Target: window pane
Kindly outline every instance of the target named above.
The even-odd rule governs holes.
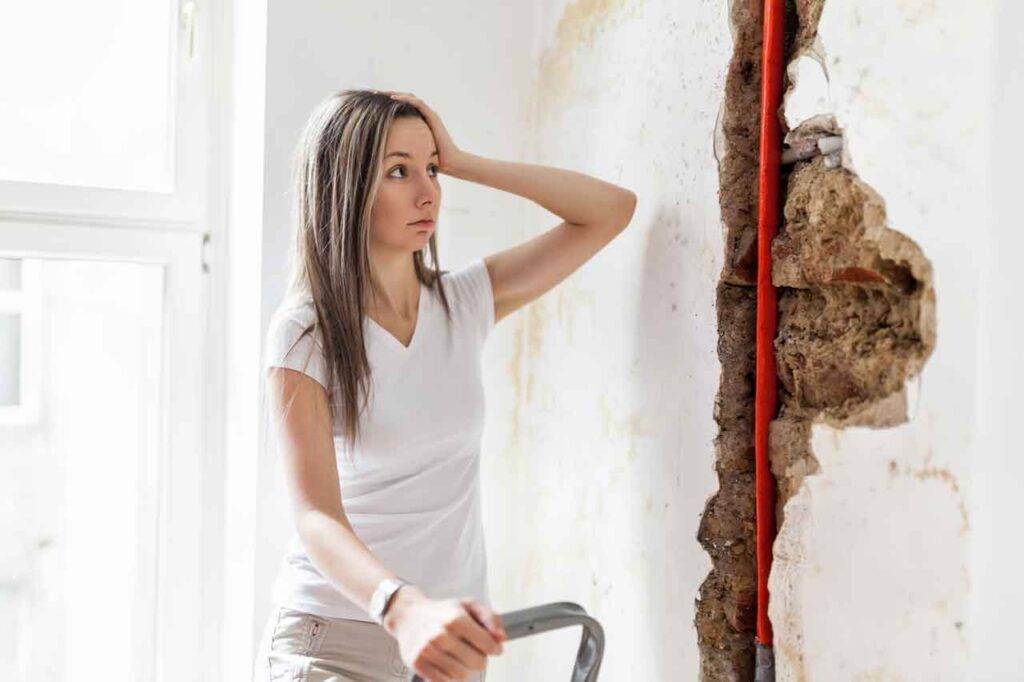
[[[21,315],[13,313],[0,313],[0,407],[13,406],[20,404],[21,339]]]
[[[8,291],[21,289],[21,260],[0,258],[0,291],[6,290]]]
[[[170,191],[172,180],[172,67],[173,3],[168,1],[92,0],[85,2],[62,0],[23,2],[0,0],[0,85],[0,179],[31,182],[141,190]]]
[[[162,331],[162,266],[129,263],[44,260],[40,272],[39,350],[42,361],[40,407],[43,418],[29,427],[0,426],[0,538],[0,675],[1,680],[112,681],[152,679],[152,659],[144,660],[139,651],[151,651],[154,616],[154,529],[156,525],[155,471],[158,457]]]

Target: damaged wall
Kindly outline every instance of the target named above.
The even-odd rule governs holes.
[[[1019,603],[1022,591],[991,558],[1021,567],[1021,554],[982,527],[978,549],[978,519],[995,524],[990,494],[1000,486],[996,463],[1020,477],[1020,466],[980,447],[981,442],[1008,444],[986,435],[995,421],[982,413],[1015,397],[991,390],[998,382],[977,372],[993,365],[986,350],[1001,347],[987,334],[993,318],[983,280],[1012,287],[1010,271],[986,272],[986,264],[1012,231],[994,232],[989,207],[989,142],[998,139],[990,118],[1007,107],[1021,109],[1020,91],[990,100],[992,78],[1014,63],[985,50],[992,38],[996,3],[847,3],[800,0],[789,3],[789,88],[782,113],[791,141],[832,132],[846,137],[842,155],[798,164],[783,175],[784,217],[773,250],[773,281],[779,289],[778,367],[781,410],[771,429],[772,468],[779,480],[779,529],[770,584],[778,680],[996,679],[1024,674],[1024,661],[1014,645],[981,644],[976,630],[1005,641],[994,601],[998,593]],[[716,413],[720,431],[715,447],[721,488],[708,506],[700,536],[716,564],[703,586],[698,618],[704,679],[752,679],[753,583],[752,407],[757,145],[761,2],[737,0],[731,3],[735,50],[730,66],[719,143],[726,253],[719,291],[719,356],[723,371]],[[1002,577],[999,591],[983,583],[981,597],[972,595],[979,575]],[[1002,51],[1023,54],[1018,33]],[[1006,494],[998,508],[1022,511]],[[1001,320],[1004,331],[1021,331],[1018,314],[1015,323]],[[1020,364],[1004,354],[1002,372]],[[970,472],[983,477],[972,489]]]
[[[788,126],[795,128],[812,116],[831,115],[846,139],[841,168],[826,170],[823,159],[799,165],[788,179],[784,223],[773,249],[773,279],[781,288],[777,347],[782,408],[772,431],[773,469],[779,477],[782,514],[770,584],[778,680],[963,679],[968,655],[968,540],[972,524],[965,482],[972,458],[977,322],[979,231],[986,229],[986,144],[990,63],[986,52],[974,48],[989,39],[991,7],[919,2],[840,3],[824,1],[815,41],[807,29],[805,49],[789,69],[794,85],[783,108]]]

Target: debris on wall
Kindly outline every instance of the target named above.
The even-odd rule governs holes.
[[[779,233],[773,245],[773,281],[778,289],[779,321],[775,345],[781,409],[771,426],[770,452],[778,487],[777,524],[785,523],[785,505],[807,476],[819,471],[810,446],[811,424],[821,421],[837,426],[892,426],[906,420],[905,381],[919,372],[935,344],[934,295],[930,265],[914,241],[887,226],[883,199],[841,163],[841,156],[837,153],[802,160],[783,172],[784,208]],[[757,190],[760,91],[761,1],[733,0],[730,9],[734,46],[716,140],[726,258],[717,294],[718,350],[722,370],[715,411],[719,432],[715,445],[719,489],[707,505],[697,537],[712,558],[712,570],[700,588],[696,614],[702,680],[753,680],[756,586],[753,432]],[[824,0],[791,1],[787,43],[790,60],[817,50],[816,28]],[[818,116],[801,123],[786,135],[787,145],[842,133],[831,116]]]

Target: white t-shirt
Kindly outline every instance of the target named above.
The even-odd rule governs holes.
[[[421,285],[417,324],[408,348],[370,318],[364,317],[365,345],[372,372],[369,399],[354,452],[349,452],[338,421],[333,426],[343,508],[356,534],[391,571],[422,588],[430,598],[470,597],[489,605],[486,558],[480,506],[479,463],[485,408],[480,359],[484,342],[495,323],[491,281],[481,258],[462,269],[441,275],[452,313],[450,325],[435,286],[434,290]],[[280,565],[273,591],[274,603],[323,616],[371,621],[369,615],[339,592],[310,561],[296,532]],[[316,319],[311,299],[282,302],[269,324],[264,367],[286,367],[305,372],[326,387],[327,373],[319,340],[309,333],[285,355],[303,329]]]

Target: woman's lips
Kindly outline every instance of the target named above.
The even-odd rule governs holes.
[[[430,227],[434,227],[434,220],[425,220],[423,221],[419,221],[411,224],[412,226],[425,228]]]

